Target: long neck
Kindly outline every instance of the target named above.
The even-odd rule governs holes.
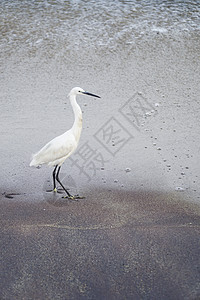
[[[72,127],[72,131],[74,135],[77,142],[79,140],[82,128],[82,112],[80,106],[77,104],[75,95],[71,95],[70,97],[70,101],[73,109],[74,115],[75,118],[74,123]]]

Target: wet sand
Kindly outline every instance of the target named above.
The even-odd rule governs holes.
[[[53,199],[50,195],[46,201],[21,201],[21,196],[15,196],[15,200],[8,199],[1,202],[1,252],[3,276],[1,280],[1,299],[148,299],[197,299],[199,295],[199,231],[200,213],[199,206],[187,204],[175,193],[171,194],[152,191],[125,191],[100,189],[96,188],[85,193],[86,199],[79,201],[70,201],[60,198]]]
[[[1,174],[1,224],[0,228],[1,244],[1,278],[0,299],[198,299],[200,295],[199,252],[200,210],[199,169],[199,76],[198,41],[194,36],[187,40],[173,41],[157,36],[153,43],[147,41],[140,44],[129,52],[110,53],[99,58],[97,53],[92,56],[76,58],[67,64],[62,61],[50,60],[47,65],[36,58],[27,60],[11,57],[3,67],[3,76],[1,80],[2,103],[1,112],[1,149],[0,156],[3,164]],[[79,150],[83,149],[86,141],[94,151],[93,161],[80,161],[80,150],[62,166],[62,178],[72,193],[80,193],[85,199],[77,201],[62,200],[62,194],[55,195],[46,191],[51,185],[50,174],[52,170],[48,168],[35,169],[29,168],[30,156],[52,138],[69,128],[73,121],[72,112],[66,97],[69,90],[76,85],[101,96],[101,101],[83,98],[78,101],[83,110],[84,127]],[[108,124],[119,133],[107,142],[101,134]],[[127,110],[130,106],[135,113],[130,117]],[[143,114],[137,109],[142,102]],[[84,166],[85,173],[80,170]]]

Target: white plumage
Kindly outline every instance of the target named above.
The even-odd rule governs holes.
[[[49,142],[39,151],[35,154],[33,156],[30,166],[36,166],[44,164],[55,167],[53,173],[53,181],[54,187],[53,191],[56,191],[56,179],[62,187],[66,192],[70,198],[75,198],[69,194],[69,193],[64,187],[60,181],[58,176],[59,174],[60,168],[63,163],[76,149],[78,145],[82,129],[82,112],[80,107],[76,101],[76,95],[80,94],[84,95],[88,95],[100,98],[99,96],[86,92],[82,88],[76,87],[70,91],[69,96],[68,94],[73,110],[75,119],[72,128],[67,131],[61,135],[53,139]],[[58,171],[57,169],[58,166]]]
[[[32,160],[30,164],[30,166],[37,166],[42,164],[46,164],[50,166],[57,166],[55,165],[61,166],[64,161],[68,157],[74,152],[77,147],[78,144],[74,136],[71,131],[71,129],[63,134],[55,138],[48,143],[39,151],[34,155]]]

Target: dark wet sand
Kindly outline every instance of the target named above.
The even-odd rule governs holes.
[[[200,208],[195,204],[191,205],[183,202],[177,193],[171,194],[148,191],[123,192],[119,190],[101,190],[97,188],[85,193],[86,199],[77,201],[71,201],[49,194],[44,201],[24,201],[22,196],[16,195],[13,199],[5,198],[1,202],[0,206],[1,214],[1,275],[1,299],[198,299],[200,295],[199,282],[199,258]]]

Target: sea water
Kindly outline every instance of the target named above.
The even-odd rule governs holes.
[[[135,0],[131,1],[99,1],[89,0],[91,1],[39,0],[0,0],[0,38],[1,64],[13,54],[24,57],[28,56],[53,57],[60,57],[69,56],[76,52],[80,57],[83,50],[85,54],[90,49],[104,53],[104,51],[116,51],[120,48],[130,48],[136,44],[138,40],[145,39],[152,39],[156,34],[169,35],[179,38],[199,31],[200,27],[200,1],[139,1]]]

